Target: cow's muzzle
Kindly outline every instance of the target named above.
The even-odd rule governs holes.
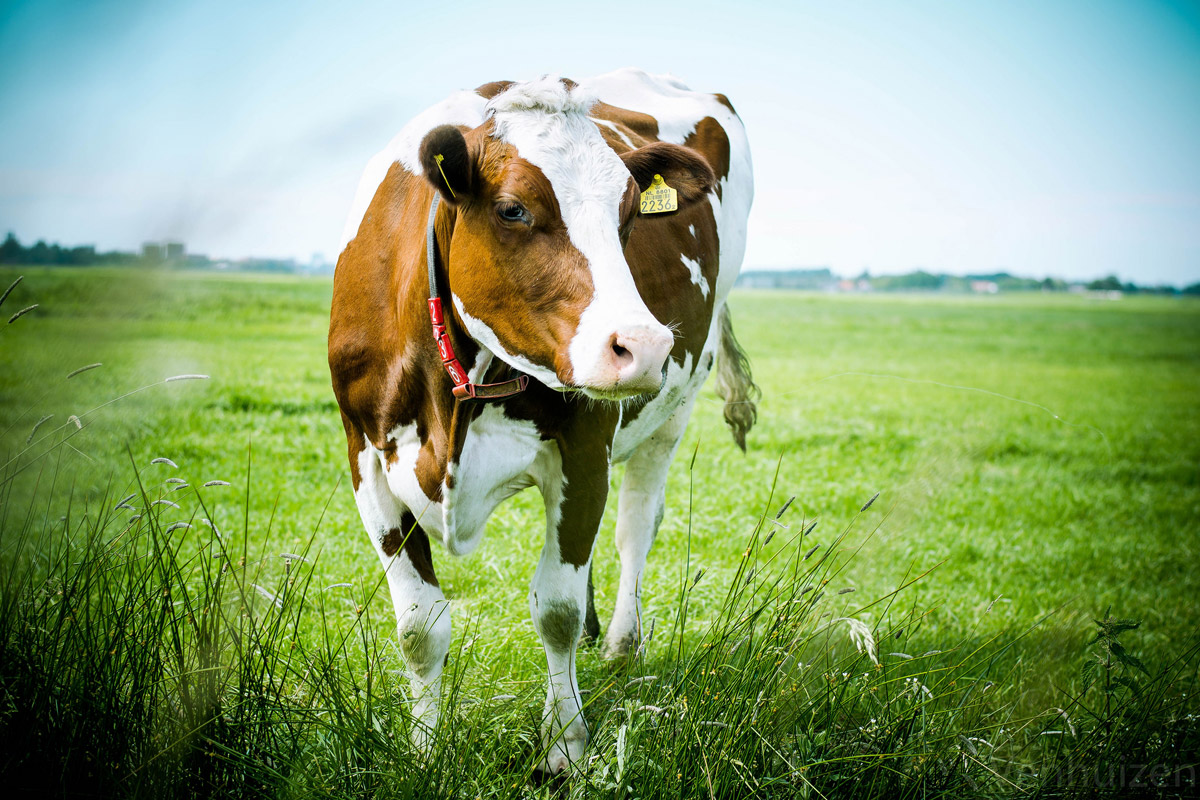
[[[634,325],[620,327],[608,334],[606,346],[599,353],[599,361],[590,372],[589,379],[580,386],[588,396],[610,399],[630,397],[659,390],[663,383],[668,357],[674,345],[674,337],[665,326]]]

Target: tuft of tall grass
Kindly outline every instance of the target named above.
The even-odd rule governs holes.
[[[231,491],[226,481],[146,484],[148,469],[134,472],[136,491],[123,499],[112,493],[40,530],[28,514],[4,557],[0,599],[0,780],[19,793],[116,797],[230,796],[569,797],[1051,797],[1085,795],[1112,774],[1112,787],[1134,787],[1132,765],[1161,764],[1153,780],[1191,791],[1199,743],[1193,703],[1197,662],[1195,648],[1137,688],[1107,697],[1107,708],[1085,692],[1050,714],[1021,720],[1014,711],[1024,675],[1004,654],[1020,636],[948,643],[944,650],[910,653],[925,614],[898,604],[911,580],[886,597],[855,604],[843,585],[852,558],[840,549],[845,533],[820,542],[812,525],[763,514],[749,537],[715,615],[689,634],[686,607],[705,575],[682,570],[674,620],[652,628],[634,655],[614,666],[584,651],[580,673],[592,742],[569,776],[546,783],[538,777],[541,681],[520,681],[515,693],[498,692],[487,674],[488,630],[484,619],[467,619],[445,676],[445,715],[430,755],[410,748],[411,724],[389,621],[371,618],[381,583],[314,585],[315,552],[270,552],[270,529],[234,536],[214,523],[208,492]],[[180,508],[158,502],[167,493],[181,500]]]

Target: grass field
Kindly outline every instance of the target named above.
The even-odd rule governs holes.
[[[1165,785],[1195,771],[1200,522],[1200,303],[1159,298],[860,296],[741,292],[732,298],[735,325],[764,394],[745,457],[733,446],[711,388],[702,394],[668,484],[667,513],[644,581],[646,613],[659,631],[639,667],[686,676],[755,609],[773,608],[779,625],[801,606],[814,664],[850,657],[867,685],[871,665],[830,624],[848,616],[864,621],[878,638],[884,687],[919,675],[948,710],[968,707],[955,684],[986,679],[995,697],[971,724],[995,737],[1007,724],[1011,750],[968,783],[949,781],[936,792],[911,751],[912,775],[876,754],[832,757],[825,740],[805,739],[814,722],[776,711],[787,732],[769,740],[786,767],[750,764],[706,740],[701,748],[716,762],[689,778],[632,756],[631,737],[659,735],[632,722],[607,722],[628,697],[602,695],[614,675],[592,650],[581,651],[579,680],[599,693],[590,713],[597,763],[567,791],[647,796],[838,795],[849,778],[817,766],[888,762],[871,784],[880,794],[1053,794],[1042,770],[1062,753],[1099,758],[1080,741],[1042,734],[1064,708],[1114,741],[1112,713],[1100,714],[1096,692],[1079,698],[1089,642],[1105,615],[1140,620],[1140,627],[1120,633],[1120,652],[1141,657],[1141,688],[1156,699],[1154,725],[1183,732],[1154,757],[1171,767]],[[265,588],[303,578],[312,605],[298,605],[289,640],[328,640],[330,631],[355,631],[360,647],[339,657],[347,675],[357,674],[395,719],[404,716],[389,600],[348,487],[344,440],[324,360],[330,284],[321,279],[89,269],[0,270],[0,285],[25,276],[3,305],[4,318],[33,303],[40,305],[0,331],[0,430],[4,430],[3,552],[11,593],[55,572],[88,537],[111,542],[129,518],[102,516],[143,481],[147,500],[164,495],[182,507],[155,506],[157,531],[179,521],[193,524],[169,537],[179,585],[200,584],[216,549],[200,517],[210,518]],[[484,737],[510,733],[452,794],[502,796],[564,791],[527,782],[544,661],[524,603],[543,532],[539,499],[526,492],[497,511],[481,549],[462,561],[435,551],[439,578],[455,609],[454,684],[469,699],[517,695],[505,722],[481,715],[466,727]],[[364,768],[375,783],[355,783],[343,774],[354,757],[305,754],[342,784],[286,782],[284,794],[421,795],[418,773]],[[595,558],[597,602],[603,621],[618,579],[610,507]],[[843,699],[830,706],[829,731],[866,730],[868,711]],[[821,601],[777,570],[788,563],[800,574],[820,560],[812,579],[829,581]],[[10,746],[18,707],[11,670],[1,712]],[[190,372],[211,377],[156,385],[85,415],[129,391]],[[107,770],[112,787],[137,787],[122,764]],[[948,722],[941,751],[971,737]],[[745,677],[724,690],[743,700],[754,682]],[[828,783],[796,776],[805,757]],[[804,563],[810,545],[839,545]],[[362,750],[403,747],[390,736]],[[1134,690],[1103,694],[1136,705]],[[67,379],[68,372],[97,361],[104,365]],[[792,496],[795,501],[776,523],[769,519]],[[243,655],[217,658],[229,670]],[[736,674],[763,677],[742,663]],[[168,477],[191,484],[173,492]]]

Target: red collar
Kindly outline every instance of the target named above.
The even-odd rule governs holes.
[[[521,374],[507,381],[488,384],[471,383],[466,371],[456,357],[445,323],[435,271],[436,260],[434,226],[440,197],[435,190],[428,218],[427,235],[427,256],[429,291],[428,305],[434,338],[444,367],[454,384],[452,392],[455,398],[462,400],[475,399],[486,401],[507,398],[526,390],[530,376]]]

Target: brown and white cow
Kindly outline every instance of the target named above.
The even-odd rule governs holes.
[[[549,681],[542,734],[546,769],[557,773],[579,756],[588,738],[575,676],[575,651],[590,615],[590,559],[609,488],[610,464],[626,461],[615,536],[622,568],[615,608],[603,645],[606,656],[624,655],[638,640],[640,578],[663,511],[665,478],[699,390],[719,354],[718,385],[735,438],[742,447],[755,415],[750,369],[732,334],[725,298],[740,268],[753,189],[749,151],[741,122],[724,96],[692,92],[675,79],[622,70],[578,83],[549,77],[527,83],[494,83],[455,94],[417,116],[368,164],[347,227],[335,276],[328,359],[347,437],[354,492],[361,517],[386,571],[412,688],[417,742],[425,746],[437,723],[441,676],[451,638],[450,608],[433,569],[430,538],[460,556],[478,546],[488,517],[499,503],[529,485],[538,487],[546,504],[547,534],[529,596],[531,615],[548,657]],[[678,193],[678,212],[641,215],[638,198],[658,174]],[[431,293],[440,296],[440,318],[431,325]],[[460,398],[477,387],[500,398]]]

